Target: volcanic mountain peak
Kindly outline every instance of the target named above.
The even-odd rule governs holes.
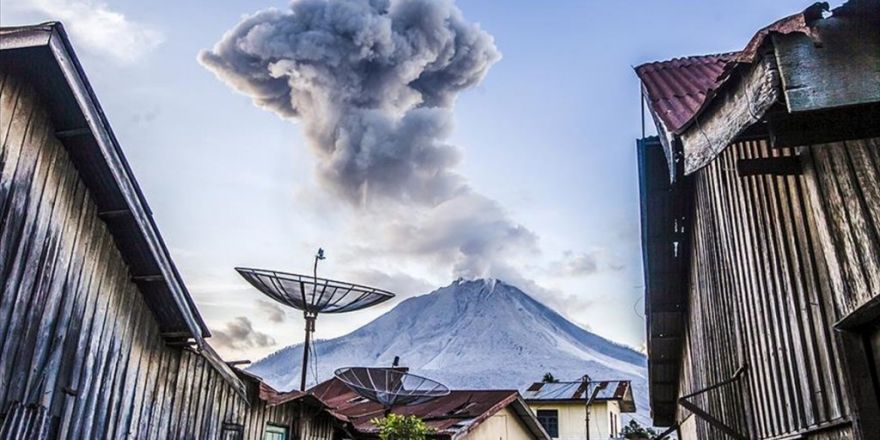
[[[628,347],[609,341],[578,326],[516,287],[497,279],[460,279],[429,294],[406,299],[380,317],[347,335],[316,342],[318,380],[330,378],[337,367],[390,365],[397,355],[412,372],[440,380],[452,388],[470,388],[523,389],[549,372],[563,380],[576,380],[586,373],[599,380],[618,379],[631,380],[639,410],[647,410],[646,362],[644,355]],[[298,382],[298,367],[302,352],[301,344],[283,349],[254,364],[249,370],[265,379],[278,389],[292,389]]]

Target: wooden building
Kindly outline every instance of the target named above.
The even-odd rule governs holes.
[[[649,63],[636,68],[646,104],[659,135],[638,141],[651,410],[656,425],[674,427],[682,439],[758,438],[763,439],[877,439],[880,432],[880,158],[880,1],[852,0],[830,12],[822,2],[760,30],[742,51]]]
[[[103,438],[124,439],[181,438],[194,439],[333,438],[335,423],[315,397],[300,393],[278,393],[254,377],[232,368],[222,361],[205,341],[210,334],[185,288],[154,223],[150,211],[60,23],[49,23],[37,26],[0,29],[0,283],[0,439],[92,439]]]

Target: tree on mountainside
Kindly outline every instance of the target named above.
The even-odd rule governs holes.
[[[542,382],[547,383],[556,383],[560,381],[554,377],[552,373],[548,372],[546,373],[545,373],[543,377]]]

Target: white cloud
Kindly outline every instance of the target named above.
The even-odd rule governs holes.
[[[161,32],[147,25],[132,21],[122,13],[111,9],[106,3],[92,0],[33,0],[12,2],[12,6],[21,11],[35,13],[48,20],[61,21],[70,34],[75,46],[81,46],[125,63],[131,63],[159,45],[163,39]]]

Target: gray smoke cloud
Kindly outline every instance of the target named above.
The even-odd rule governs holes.
[[[284,310],[276,302],[272,301],[260,300],[257,304],[257,308],[265,315],[270,322],[278,323],[282,323],[286,321],[286,315]]]
[[[360,253],[363,261],[371,253],[382,256],[397,255],[430,261],[433,266],[448,268],[453,276],[480,277],[499,272],[514,255],[537,252],[537,236],[511,219],[498,203],[474,191],[455,169],[460,157],[458,149],[446,142],[452,130],[452,108],[459,93],[480,83],[492,65],[501,58],[492,36],[464,18],[460,10],[449,0],[297,0],[286,10],[268,9],[245,18],[222,38],[212,50],[200,53],[199,61],[227,84],[251,98],[256,105],[284,117],[301,121],[311,150],[316,154],[319,183],[361,211],[356,215],[361,243],[370,242]]]
[[[353,204],[362,205],[379,198],[435,205],[470,189],[462,177],[450,169],[460,161],[457,149],[445,142],[451,131],[451,110],[458,93],[479,83],[500,55],[491,36],[475,24],[467,22],[450,0],[352,0],[348,1],[302,0],[293,2],[289,10],[265,9],[241,20],[212,50],[199,53],[199,61],[226,83],[250,97],[256,105],[302,122],[310,145],[319,158],[318,178]]]

